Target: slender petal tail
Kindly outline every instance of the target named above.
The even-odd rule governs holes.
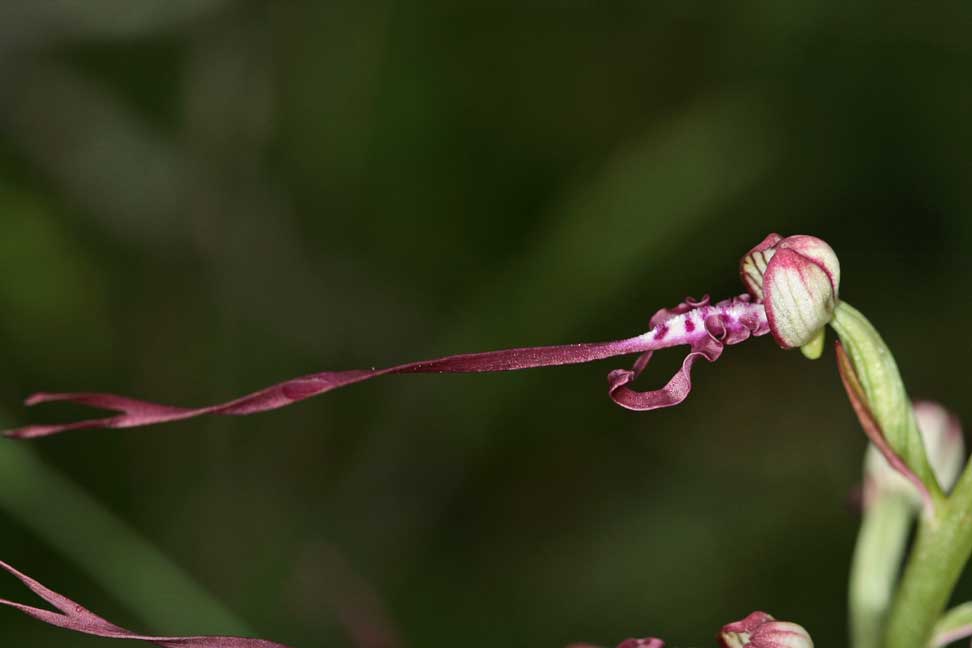
[[[683,401],[691,389],[690,370],[699,357],[714,363],[726,346],[769,332],[765,311],[762,304],[752,302],[747,294],[711,305],[707,296],[700,300],[688,299],[676,308],[659,310],[651,320],[651,329],[642,335],[609,342],[518,348],[487,352],[456,355],[376,369],[316,373],[285,381],[228,402],[199,408],[180,408],[106,393],[37,393],[26,400],[27,405],[64,401],[117,412],[115,415],[62,424],[28,426],[6,431],[7,436],[17,438],[36,438],[73,430],[97,428],[130,428],[180,420],[206,415],[247,415],[280,408],[342,387],[385,375],[423,373],[473,373],[512,371],[542,367],[585,363],[633,353],[643,353],[632,370],[616,370],[609,375],[609,394],[616,403],[629,409],[642,410],[673,406]],[[643,393],[635,392],[627,386],[641,374],[655,350],[687,344],[692,349],[679,371],[662,389]]]
[[[84,634],[107,638],[136,640],[169,648],[289,648],[283,644],[259,639],[225,636],[192,636],[174,637],[142,635],[116,625],[97,615],[70,599],[50,589],[0,560],[0,568],[14,576],[38,596],[58,610],[57,612],[23,604],[0,598],[0,605],[13,608],[35,619],[51,625]]]

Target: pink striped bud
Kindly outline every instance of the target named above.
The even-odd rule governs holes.
[[[720,635],[720,644],[722,648],[813,648],[813,642],[810,636],[804,628],[794,623],[777,621],[769,614],[762,612],[754,612],[742,620],[724,626]]]
[[[784,238],[772,233],[744,256],[740,266],[740,275],[751,295],[765,306],[771,333],[782,348],[802,347],[813,342],[815,350],[822,347],[822,330],[832,318],[838,295],[840,272],[839,262],[833,250],[826,242],[813,236],[797,235]]]

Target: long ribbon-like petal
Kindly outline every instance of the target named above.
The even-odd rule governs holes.
[[[642,335],[610,342],[517,348],[488,352],[456,355],[376,369],[317,373],[289,380],[225,403],[199,408],[180,408],[106,393],[37,393],[26,400],[27,405],[63,401],[120,412],[113,416],[52,425],[32,425],[7,431],[8,437],[35,438],[66,431],[93,428],[127,428],[181,420],[204,415],[246,415],[280,408],[341,387],[389,374],[432,373],[472,373],[510,371],[541,367],[585,363],[631,353],[642,353],[633,371],[612,372],[609,378],[611,397],[622,406],[632,409],[652,409],[674,405],[685,399],[691,387],[689,370],[700,356],[711,362],[718,358],[724,346],[769,332],[763,304],[751,303],[748,294],[710,305],[707,297],[699,301],[689,300],[673,309],[662,309],[651,320],[652,329]],[[654,350],[687,344],[693,348],[677,375],[661,390],[640,394],[625,387],[640,374]]]
[[[81,633],[107,638],[136,640],[154,644],[168,648],[289,648],[283,644],[259,639],[225,636],[194,636],[174,637],[142,635],[116,625],[97,615],[70,599],[50,589],[0,560],[0,568],[16,577],[38,596],[56,608],[59,612],[39,608],[0,598],[0,605],[14,608],[31,617],[51,625]]]

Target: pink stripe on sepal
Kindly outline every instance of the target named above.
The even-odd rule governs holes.
[[[84,634],[107,638],[136,640],[171,648],[289,648],[283,644],[259,639],[227,636],[194,636],[174,637],[142,635],[116,625],[97,615],[70,599],[48,588],[0,560],[0,568],[15,576],[39,597],[60,611],[56,612],[3,599],[0,599],[0,604],[17,610],[35,619],[51,625]]]

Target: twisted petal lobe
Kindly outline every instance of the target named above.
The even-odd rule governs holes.
[[[173,637],[142,635],[113,624],[66,597],[53,591],[7,564],[0,561],[0,568],[16,577],[39,597],[57,609],[57,612],[18,603],[0,598],[0,605],[10,607],[44,623],[84,634],[107,638],[136,640],[169,648],[288,648],[284,644],[258,639],[224,636],[193,636]]]
[[[457,355],[377,369],[317,373],[289,380],[225,403],[199,408],[181,408],[105,393],[38,393],[26,400],[28,405],[59,401],[65,401],[118,412],[112,416],[54,425],[32,425],[5,432],[9,437],[35,438],[72,430],[96,428],[128,428],[181,420],[204,415],[245,415],[276,409],[345,386],[389,374],[434,373],[470,373],[511,371],[540,367],[584,363],[626,354],[641,353],[632,370],[618,370],[609,374],[609,394],[616,403],[629,409],[642,410],[672,406],[683,401],[691,389],[690,371],[696,360],[702,357],[713,363],[725,347],[770,332],[763,304],[753,303],[747,294],[712,305],[706,297],[698,301],[689,299],[672,309],[661,309],[651,320],[651,330],[641,335],[611,342],[518,348],[489,352]],[[641,393],[627,387],[646,367],[654,350],[684,345],[692,348],[680,371],[662,389]]]

